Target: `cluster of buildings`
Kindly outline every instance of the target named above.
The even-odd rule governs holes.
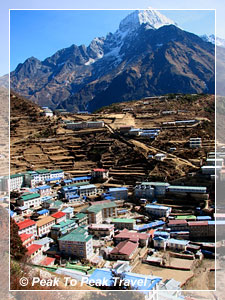
[[[119,129],[120,133],[127,134],[131,136],[135,136],[148,137],[153,139],[157,137],[160,133],[160,129],[158,128],[153,128],[145,129],[135,128],[132,126],[121,126]]]
[[[121,261],[120,268],[128,276],[138,277],[142,276],[147,280],[151,280],[146,276],[131,272],[133,265],[141,261],[148,253],[150,248],[173,251],[191,251],[196,255],[201,255],[201,245],[196,246],[193,241],[204,238],[213,240],[215,233],[215,222],[211,217],[188,219],[179,219],[171,218],[172,207],[163,205],[155,204],[156,200],[169,195],[188,195],[207,198],[207,187],[181,186],[176,186],[163,182],[143,182],[134,186],[133,195],[127,187],[111,187],[106,189],[100,188],[99,183],[108,178],[108,170],[97,168],[92,170],[89,176],[69,177],[61,170],[50,170],[46,169],[30,171],[10,176],[10,190],[19,193],[11,202],[11,216],[15,221],[18,227],[18,233],[32,263],[36,265],[60,268],[60,258],[75,259],[79,262],[87,262],[95,269],[90,278],[98,278],[102,272],[110,273],[115,264]],[[143,221],[143,215],[132,212],[133,205],[125,206],[130,197],[134,197],[135,201],[141,203],[145,216],[149,221]],[[162,278],[151,276],[157,283],[148,290],[158,289],[162,282]],[[96,183],[91,183],[94,178]]]
[[[103,128],[104,126],[104,122],[102,121],[90,121],[74,122],[70,121],[72,122],[66,122],[66,127],[67,129],[76,130],[90,128]]]

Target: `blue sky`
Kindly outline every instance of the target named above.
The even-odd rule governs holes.
[[[1,1],[0,8],[1,43],[0,52],[0,76],[8,73],[9,67],[9,9],[144,9],[150,6],[155,9],[216,9],[216,20],[217,26],[216,30],[219,37],[225,38],[225,6],[222,0],[188,0],[190,1],[182,0],[118,0],[110,1],[100,0],[96,1],[90,0],[62,0],[41,0],[37,1],[23,0],[10,0],[6,1]],[[185,22],[189,23],[188,18]],[[26,27],[30,27],[28,23]]]
[[[11,71],[15,69],[18,64],[25,61],[28,57],[33,56],[41,60],[53,54],[58,50],[69,46],[73,44],[80,45],[84,43],[87,47],[94,37],[105,36],[109,32],[115,32],[118,28],[120,21],[133,11],[127,10],[11,10],[10,15],[10,67]],[[215,34],[215,11],[199,10],[173,10],[163,11],[160,12],[177,22],[180,27],[188,31],[198,34]]]

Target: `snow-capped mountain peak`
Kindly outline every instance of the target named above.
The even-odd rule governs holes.
[[[132,30],[143,24],[145,24],[149,26],[149,28],[156,29],[157,29],[165,25],[177,25],[176,23],[160,13],[161,12],[151,9],[147,9],[145,10],[137,10],[131,13],[120,22],[119,29],[121,31],[127,31],[128,29]]]
[[[217,36],[216,38],[214,34],[209,35],[205,34],[206,35],[202,35],[201,37],[204,41],[209,42],[213,44],[217,44],[215,45],[218,46],[225,48],[225,39],[223,39]]]

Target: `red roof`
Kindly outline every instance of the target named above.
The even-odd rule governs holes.
[[[103,169],[99,169],[101,168],[97,169],[93,169],[94,172],[105,172],[107,170]]]
[[[46,257],[43,261],[42,260],[40,264],[43,265],[47,266],[51,264],[51,263],[55,261],[55,258],[50,257]]]
[[[50,216],[55,218],[58,219],[66,215],[67,214],[61,211],[57,212]]]
[[[33,236],[33,234],[29,234],[23,233],[25,234],[21,234],[20,237],[22,241],[23,242],[27,240],[28,239]]]
[[[187,224],[187,221],[182,219],[180,220],[170,220],[168,224],[169,225],[185,224]]]
[[[33,244],[27,248],[28,252],[27,253],[29,256],[36,252],[37,251],[42,248],[42,245],[34,244]]]
[[[147,240],[149,237],[149,235],[144,233],[142,233],[132,232],[126,229],[123,229],[119,234],[114,237],[117,238],[123,238],[128,239],[134,241],[139,241],[139,239],[143,239]]]
[[[193,222],[188,222],[188,225],[191,226],[207,226],[208,225],[208,221],[191,221]]]
[[[138,245],[139,244],[128,241],[122,241],[124,242],[120,242],[110,253],[111,254],[122,254],[130,256],[138,247]]]
[[[29,219],[25,220],[16,224],[19,226],[19,230],[21,230],[34,225],[36,224],[36,222],[32,220]]]

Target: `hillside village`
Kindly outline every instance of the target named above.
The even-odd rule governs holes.
[[[140,100],[115,104],[104,108],[93,114],[84,111],[70,114],[61,109],[53,112],[47,107],[39,107],[13,93],[11,97],[11,137],[10,216],[17,223],[19,235],[33,266],[40,266],[57,274],[67,275],[89,285],[104,277],[110,282],[113,270],[128,280],[146,280],[140,287],[134,284],[131,288],[151,291],[170,289],[178,291],[182,289],[199,289],[188,284],[196,275],[197,268],[204,278],[204,289],[214,289],[215,227],[215,175],[222,183],[225,174],[224,161],[225,152],[223,147],[215,156],[214,133],[214,97],[206,95],[171,95],[159,97],[149,97]],[[3,178],[1,184],[7,186],[8,180]],[[21,102],[25,108],[21,111]]]

